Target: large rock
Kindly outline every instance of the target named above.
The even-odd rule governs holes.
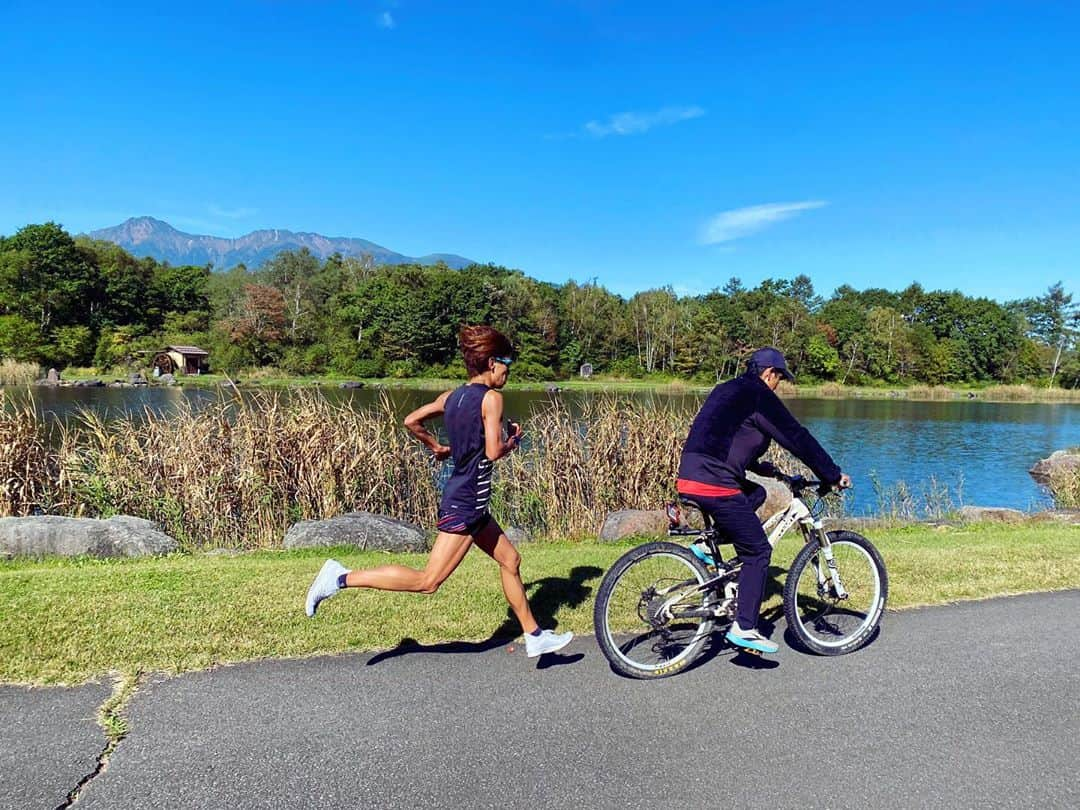
[[[608,542],[620,540],[627,537],[640,535],[647,536],[666,536],[669,523],[665,510],[631,510],[627,509],[610,513],[605,519],[599,534],[599,540]]]
[[[515,526],[507,526],[502,529],[511,543],[515,547],[522,544],[531,542],[531,535],[525,530]]]
[[[1080,526],[1080,509],[1062,508],[1045,510],[1032,515],[1031,520],[1039,522],[1051,522],[1064,523],[1069,525]]]
[[[155,522],[131,516],[116,516],[105,520],[56,516],[0,517],[0,556],[42,556],[47,555],[109,557],[137,557],[167,554],[178,550],[178,541],[162,532]]]
[[[388,517],[369,513],[349,513],[344,515],[322,520],[297,522],[290,527],[284,539],[284,545],[286,549],[297,548],[351,546],[364,550],[407,551],[425,551],[428,547],[427,533],[419,526]]]
[[[762,520],[775,514],[789,505],[792,499],[791,491],[785,483],[773,478],[766,478],[749,472],[747,477],[752,481],[766,488],[767,496],[765,502],[757,511],[758,518]]]
[[[1039,460],[1028,472],[1038,484],[1048,484],[1055,472],[1074,472],[1080,475],[1080,452],[1069,450],[1057,450],[1047,458]]]
[[[633,536],[666,536],[669,523],[665,510],[621,510],[608,514],[602,526],[599,537],[600,541],[614,541]],[[750,474],[749,478],[764,487],[767,493],[765,502],[757,512],[759,519],[764,519],[786,508],[791,501],[792,496],[789,488],[778,480]],[[700,521],[695,511],[691,510],[688,515],[684,506],[684,518],[691,525],[700,526]]]
[[[959,512],[960,519],[966,522],[985,522],[1018,523],[1024,521],[1026,517],[1025,513],[1016,509],[996,507],[962,506]]]

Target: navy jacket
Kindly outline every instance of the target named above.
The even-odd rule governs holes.
[[[833,484],[841,479],[842,471],[806,428],[799,423],[773,391],[756,374],[746,373],[714,388],[694,420],[682,453],[678,478],[705,484],[743,489],[749,485],[745,470],[760,471],[758,460],[774,440],[808,466],[822,482]]]

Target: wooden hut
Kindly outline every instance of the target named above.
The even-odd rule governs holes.
[[[158,374],[201,374],[209,371],[209,352],[194,346],[168,346],[154,354],[153,367],[158,370]]]

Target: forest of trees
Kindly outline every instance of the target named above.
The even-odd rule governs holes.
[[[234,373],[256,366],[272,366],[292,375],[332,374],[353,377],[462,376],[455,337],[461,323],[489,323],[507,332],[518,348],[515,379],[560,379],[574,374],[587,361],[599,373],[628,377],[682,378],[709,383],[734,374],[750,351],[765,343],[782,349],[801,380],[865,384],[950,384],[1027,383],[1072,388],[1080,386],[1080,309],[1060,282],[1034,297],[1002,303],[953,291],[929,291],[916,284],[899,292],[841,286],[826,298],[817,293],[810,278],[770,279],[749,290],[736,278],[706,294],[679,297],[668,287],[643,291],[626,300],[595,283],[549,284],[503,267],[479,264],[459,271],[443,266],[376,266],[369,260],[334,255],[323,261],[306,251],[281,253],[258,268],[237,267],[225,272],[134,257],[115,244],[73,237],[55,223],[29,225],[0,240],[0,356],[44,365],[119,368],[145,363],[143,352],[169,344],[196,344],[210,351],[213,368]]]

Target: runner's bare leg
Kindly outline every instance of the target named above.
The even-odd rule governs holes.
[[[421,570],[395,564],[390,564],[368,569],[357,569],[346,574],[346,587],[363,587],[381,590],[411,592],[430,594],[435,593],[439,587],[457,568],[472,545],[472,538],[468,535],[462,535],[440,532],[436,538],[425,568]]]
[[[501,581],[505,597],[525,633],[531,633],[537,629],[538,625],[531,611],[519,571],[520,555],[496,521],[492,518],[475,537],[475,544],[499,564]]]

